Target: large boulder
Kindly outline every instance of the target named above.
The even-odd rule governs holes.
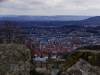
[[[31,54],[30,50],[23,45],[19,44],[0,44],[0,75],[30,75],[30,65],[31,67],[30,62],[31,58]]]

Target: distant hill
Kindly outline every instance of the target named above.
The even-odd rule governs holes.
[[[95,27],[96,26],[100,26],[100,16],[96,16],[92,17],[82,20],[74,22],[73,23],[72,25],[83,26],[83,25],[86,26],[84,25],[89,26]],[[70,22],[70,24],[71,24],[71,23]]]
[[[72,21],[83,20],[89,18],[89,16],[0,16],[0,20],[4,20],[13,21]]]
[[[91,25],[100,25],[100,16],[97,16],[93,17],[86,19],[81,22],[82,24]]]
[[[46,27],[54,27],[57,26],[55,27],[64,26],[81,26],[85,25],[90,26],[100,26],[100,16],[91,17],[87,16],[0,16],[0,25],[4,25],[8,24],[11,25],[26,26],[31,26]]]

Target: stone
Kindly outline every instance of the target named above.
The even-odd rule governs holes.
[[[30,66],[31,66],[30,62],[31,58],[31,54],[30,50],[23,45],[19,44],[0,44],[0,75],[30,75]]]

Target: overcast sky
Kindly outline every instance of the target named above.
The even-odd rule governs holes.
[[[0,15],[100,15],[100,0],[0,0]]]

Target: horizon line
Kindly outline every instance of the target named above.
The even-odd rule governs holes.
[[[14,15],[0,15],[1,16],[88,16],[86,17],[91,16],[91,17],[94,16],[100,16],[100,15],[24,15],[14,14],[16,15],[12,14]]]

